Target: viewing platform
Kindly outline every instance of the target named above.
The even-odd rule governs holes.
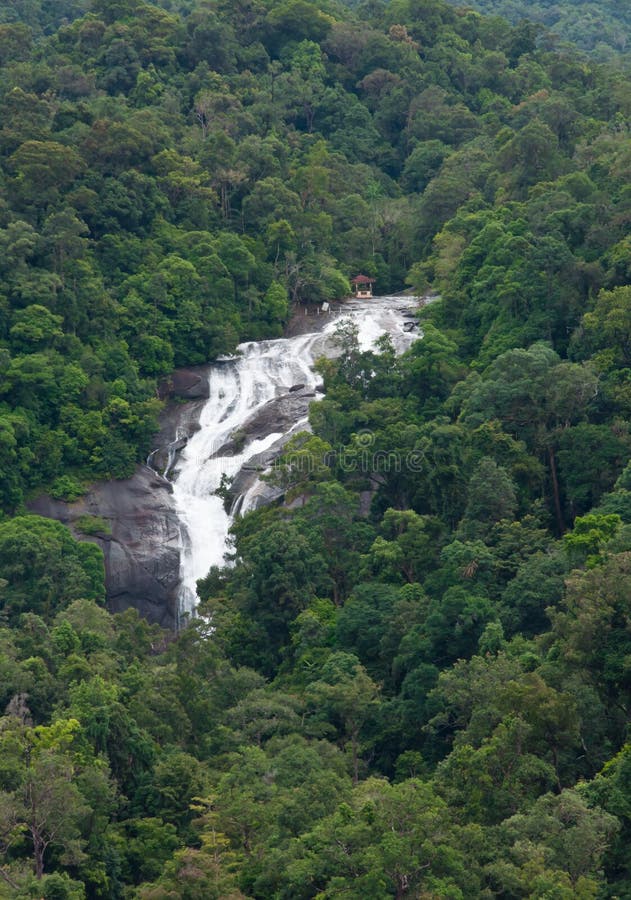
[[[351,279],[351,284],[353,287],[354,296],[358,299],[369,299],[373,297],[372,286],[375,283],[376,279],[362,274],[360,274]]]

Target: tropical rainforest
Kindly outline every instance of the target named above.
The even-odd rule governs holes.
[[[349,6],[326,0],[171,0],[2,0],[0,18],[0,897],[57,900],[498,898],[631,898],[631,139],[631,85],[623,51],[629,22],[623,9],[605,61],[562,44],[534,22],[510,22],[436,0],[374,0]],[[102,553],[60,524],[28,513],[28,500],[43,489],[61,500],[76,500],[94,479],[127,477],[150,448],[161,406],[159,381],[175,367],[205,362],[249,339],[279,336],[295,306],[342,298],[358,270],[377,278],[381,293],[404,287],[436,297],[419,312],[422,337],[400,358],[385,339],[377,352],[361,352],[352,328],[339,333],[340,357],[319,363],[327,397],[311,408],[311,432],[296,436],[273,474],[288,502],[255,511],[234,523],[229,565],[199,581],[200,613],[176,636],[149,624],[133,610],[112,616],[105,607]],[[547,3],[483,3],[484,10],[515,15],[543,10]],[[553,15],[566,16],[580,4],[558,2]],[[606,19],[613,5],[584,4]]]
[[[617,53],[628,53],[631,49],[629,43],[631,23],[631,10],[628,5],[614,0],[574,0],[570,2],[551,0],[474,0],[470,5],[480,11],[491,15],[498,14],[516,23],[526,18],[551,30],[556,38],[573,43],[582,49],[607,60]]]

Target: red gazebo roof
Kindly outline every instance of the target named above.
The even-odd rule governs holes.
[[[352,284],[370,284],[375,282],[377,280],[362,274],[360,274],[350,280]]]

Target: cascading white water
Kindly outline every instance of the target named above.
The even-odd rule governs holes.
[[[313,369],[314,360],[323,355],[335,356],[336,346],[331,338],[341,318],[350,318],[357,324],[359,344],[363,350],[373,349],[374,341],[386,333],[390,334],[397,352],[403,352],[419,335],[410,332],[410,313],[417,305],[415,298],[378,297],[364,301],[352,301],[345,305],[343,316],[332,316],[319,332],[291,338],[240,344],[237,358],[214,364],[209,371],[209,398],[202,410],[198,430],[190,439],[180,455],[174,470],[173,497],[180,523],[181,567],[180,610],[191,613],[197,603],[196,582],[207,574],[211,566],[223,564],[232,517],[225,511],[222,499],[215,493],[220,486],[223,476],[232,477],[250,460],[276,443],[286,430],[274,431],[249,443],[236,453],[222,449],[245,422],[268,402],[299,383],[315,391],[319,380]],[[257,488],[254,484],[238,508],[243,512],[250,508]],[[299,430],[307,424],[305,419],[294,424],[291,431]]]

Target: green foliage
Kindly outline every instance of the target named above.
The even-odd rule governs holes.
[[[3,592],[3,604],[6,615],[14,622],[24,612],[35,613],[50,622],[56,613],[71,601],[82,597],[98,601],[104,600],[103,575],[103,559],[101,550],[94,544],[76,542],[66,527],[55,521],[29,515],[16,518],[0,523],[0,570],[6,582]]]
[[[62,475],[53,482],[50,492],[55,499],[67,502],[73,502],[80,498],[85,492],[85,487],[76,479],[68,475]]]
[[[78,533],[86,535],[111,534],[111,527],[107,521],[101,517],[89,515],[85,515],[77,517],[73,524],[74,528]]]
[[[615,514],[604,515],[592,513],[576,519],[572,532],[564,536],[564,543],[571,561],[575,563],[584,563],[589,567],[598,563],[600,552],[614,535],[621,524],[621,518]]]
[[[570,3],[565,0],[554,3],[548,0],[476,0],[471,5],[483,13],[503,16],[516,23],[526,19],[552,30],[559,40],[575,42],[581,49],[591,51],[603,59],[612,58],[615,54],[628,52],[628,38],[631,27],[631,20],[626,9],[622,9],[614,0],[580,0]],[[527,42],[535,37],[540,30],[524,20],[521,30],[522,46],[527,46]]]

